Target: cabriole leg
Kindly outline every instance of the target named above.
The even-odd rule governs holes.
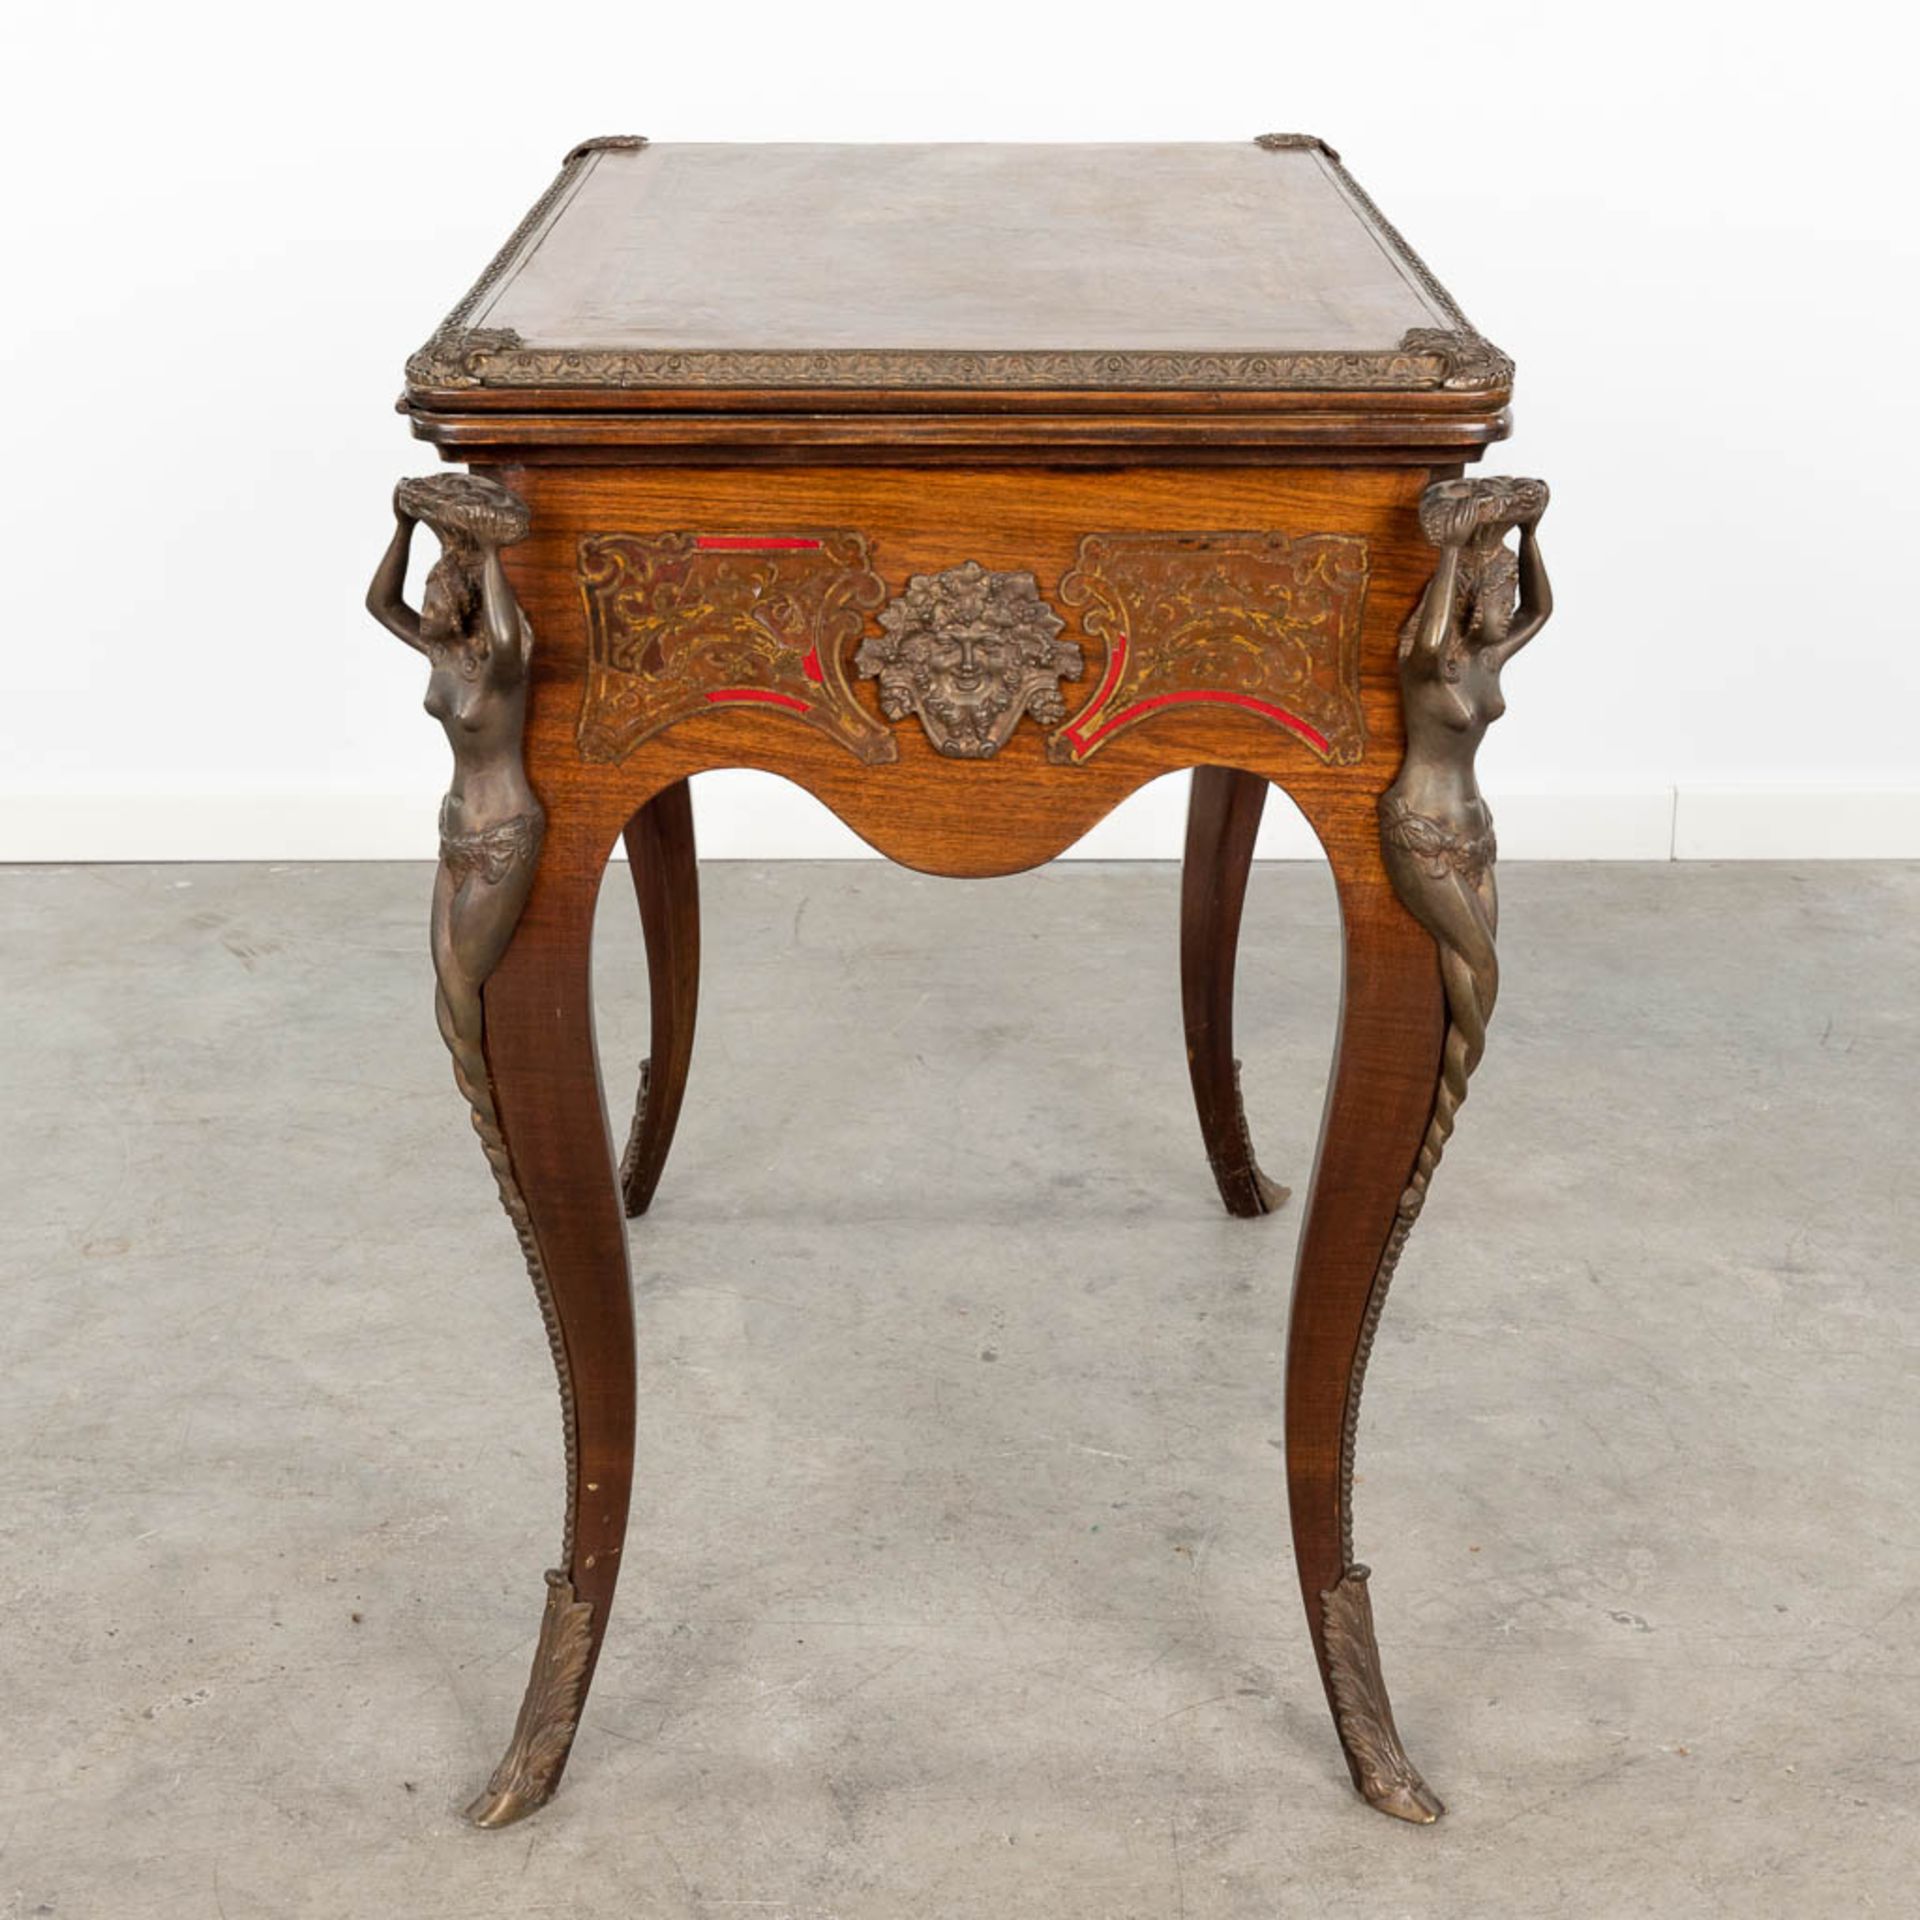
[[[1203,766],[1192,771],[1181,889],[1180,964],[1187,1056],[1198,1118],[1209,1161],[1228,1212],[1242,1218],[1272,1213],[1287,1199],[1289,1190],[1270,1180],[1258,1167],[1248,1130],[1233,1039],[1233,996],[1241,920],[1254,845],[1269,786],[1265,778],[1235,769]]]
[[[479,1139],[528,1265],[560,1381],[567,1483],[561,1566],[550,1573],[531,1678],[508,1750],[468,1815],[480,1826],[503,1826],[545,1803],[565,1767],[601,1641],[621,1554],[631,1482],[634,1411],[633,1325],[625,1238],[600,1095],[590,1009],[590,927],[606,850],[553,834],[524,771],[523,743],[533,632],[506,579],[499,552],[528,533],[526,506],[498,482],[459,473],[401,482],[394,495],[396,528],[367,596],[372,613],[432,663],[426,707],[444,725],[455,766],[444,804],[430,929],[438,1024]],[[415,525],[427,524],[442,544],[417,611],[403,597]]]
[[[1417,1823],[1434,1820],[1443,1808],[1404,1753],[1382,1678],[1365,1567],[1354,1560],[1351,1500],[1358,1413],[1367,1363],[1388,1290],[1481,1056],[1498,988],[1494,825],[1475,778],[1476,746],[1503,709],[1501,669],[1545,624],[1553,603],[1535,532],[1548,495],[1540,481],[1492,479],[1438,482],[1423,495],[1419,518],[1440,562],[1400,638],[1400,678],[1407,747],[1397,778],[1380,800],[1378,839],[1347,820],[1329,842],[1344,916],[1347,971],[1339,1044],[1296,1279],[1287,1368],[1287,1462],[1297,1564],[1323,1678],[1356,1787],[1380,1810]],[[1517,554],[1504,542],[1518,528]]]
[[[620,1567],[632,1484],[635,1407],[634,1331],[626,1235],[602,1103],[591,1013],[590,944],[592,913],[602,861],[556,844],[511,948],[486,986],[486,1055],[509,1162],[501,1187],[526,1252],[559,1375],[566,1440],[566,1513],[560,1566],[547,1574],[547,1600],[526,1693],[507,1751],[468,1816],[484,1828],[510,1824],[550,1799],[569,1755],[603,1637]]]
[[[682,1103],[693,1044],[699,980],[699,906],[697,865],[689,784],[684,779],[665,788],[632,817],[623,833],[645,938],[651,1005],[649,1051],[641,1066],[634,1114],[619,1173],[627,1216],[643,1215],[651,1201],[670,1149]]]
[[[1377,857],[1364,863],[1368,871],[1342,873],[1336,857],[1345,939],[1345,986],[1333,1071],[1296,1268],[1286,1367],[1286,1463],[1296,1562],[1316,1656],[1355,1785],[1374,1806],[1404,1819],[1430,1822],[1442,1809],[1402,1749],[1382,1680],[1364,1568],[1353,1561],[1351,1503],[1354,1433],[1368,1355],[1407,1225],[1401,1205],[1431,1115],[1444,1025],[1443,997],[1432,939],[1400,909]]]

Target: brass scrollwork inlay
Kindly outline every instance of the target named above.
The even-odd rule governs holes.
[[[788,715],[830,737],[867,764],[891,761],[898,751],[890,733],[859,706],[846,679],[846,657],[887,590],[869,563],[867,542],[857,531],[823,530],[760,535],[687,532],[589,534],[580,541],[579,566],[587,618],[589,660],[577,738],[584,759],[621,761],[641,743],[676,722],[727,708]]]
[[[1361,633],[1370,562],[1365,539],[1341,534],[1124,532],[1087,535],[1059,590],[1064,604],[1082,609],[1081,627],[1106,646],[1106,671],[1086,704],[1049,742],[1049,757],[1069,765],[1085,761],[1113,736],[1156,713],[1195,705],[1242,710],[1284,729],[1323,761],[1342,765],[1360,759],[1366,740],[1359,685]]]

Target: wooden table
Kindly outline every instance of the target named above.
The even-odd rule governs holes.
[[[891,859],[936,875],[1002,875],[1046,862],[1152,777],[1192,769],[1179,947],[1188,1051],[1203,1143],[1228,1211],[1255,1218],[1288,1197],[1257,1166],[1240,1102],[1231,1004],[1241,906],[1267,782],[1293,796],[1326,849],[1344,918],[1345,988],[1334,1068],[1298,1255],[1286,1367],[1286,1471],[1299,1579],[1326,1692],[1356,1786],[1376,1808],[1421,1823],[1442,1811],[1395,1732],[1350,1515],[1361,1381],[1388,1287],[1480,1055],[1496,989],[1493,826],[1473,775],[1478,740],[1501,710],[1500,671],[1551,609],[1534,529],[1548,498],[1538,481],[1460,477],[1507,428],[1511,371],[1318,138],[1275,134],[1242,145],[654,146],[631,136],[586,141],[406,372],[412,430],[473,471],[405,481],[369,607],[432,663],[427,703],[454,749],[431,922],[441,1032],[532,1276],[562,1387],[567,1520],[525,1699],[504,1759],[469,1812],[484,1827],[516,1820],[552,1795],[573,1741],[616,1588],[631,1489],[636,1371],[625,1217],[645,1212],[669,1150],[692,1052],[700,938],[688,778],[714,766],[765,768],[798,783]],[[625,836],[651,971],[651,1047],[623,1160],[613,1162],[592,1033],[588,942],[600,875]],[[440,540],[417,613],[403,599],[414,524]]]

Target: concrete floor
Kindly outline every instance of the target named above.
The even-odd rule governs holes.
[[[706,877],[708,984],[688,1109],[654,1215],[636,1230],[643,1461],[623,1593],[568,1784],[543,1816],[493,1836],[457,1819],[511,1725],[559,1521],[558,1415],[537,1314],[431,1024],[420,868],[17,869],[0,875],[0,1147],[6,1360],[0,1371],[0,1912],[9,1916],[654,1917],[664,1920],[1269,1920],[1280,1917],[1912,1914],[1920,1859],[1920,1536],[1915,1536],[1920,867],[1508,868],[1505,988],[1493,1043],[1385,1322],[1362,1433],[1359,1522],[1403,1733],[1452,1812],[1430,1831],[1376,1817],[1346,1787],[1291,1583],[1280,1461],[1280,1365],[1296,1214],[1237,1224],[1215,1204],[1183,1084],[1168,869],[1074,867],[973,887],[858,865],[712,868]],[[1333,899],[1320,871],[1277,866],[1256,875],[1241,988],[1250,1109],[1268,1168],[1300,1184],[1310,1164],[1337,982]],[[603,1049],[622,1116],[645,1026],[638,943],[619,871],[602,920]]]

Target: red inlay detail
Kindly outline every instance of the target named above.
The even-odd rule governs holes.
[[[1130,643],[1126,633],[1115,633],[1111,644],[1107,669],[1092,706],[1092,710],[1097,712],[1100,706],[1110,695],[1121,677]]]
[[[1248,695],[1224,691],[1192,690],[1158,695],[1133,703],[1108,719],[1089,736],[1074,736],[1076,748],[1084,754],[1110,733],[1138,715],[1169,706],[1184,704],[1224,704],[1252,711],[1283,726],[1324,756],[1331,752],[1327,737],[1299,716],[1279,706]]]
[[[824,544],[817,538],[795,537],[718,536],[696,536],[696,547],[700,550],[729,551],[817,550]]]
[[[730,688],[710,691],[704,697],[711,704],[752,703],[772,705],[801,714],[811,712],[811,703],[795,696],[767,689],[747,688]]]
[[[1097,691],[1086,709],[1087,714],[1097,713],[1114,689],[1122,674],[1129,645],[1128,636],[1123,633],[1115,633],[1110,641],[1107,667]],[[1089,743],[1083,739],[1076,724],[1065,729],[1065,736],[1078,752],[1084,753]]]
[[[817,639],[810,647],[802,662],[802,669],[805,676],[809,681],[817,685],[825,683],[819,655]]]

